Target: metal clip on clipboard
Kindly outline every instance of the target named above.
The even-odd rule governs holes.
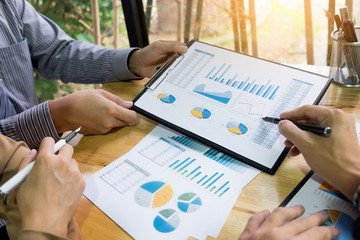
[[[145,85],[145,88],[153,91],[153,89],[154,91],[159,84],[166,78],[171,70],[175,69],[178,64],[183,60],[184,56],[185,55],[177,54],[179,53],[175,54],[162,66],[160,68],[151,78]],[[165,75],[160,80],[160,76],[166,71],[167,71]],[[177,59],[179,61],[173,66],[171,66]],[[158,83],[154,86],[153,86],[155,82]]]

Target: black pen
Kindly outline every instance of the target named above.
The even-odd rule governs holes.
[[[303,130],[312,132],[312,133],[320,135],[328,136],[330,135],[332,131],[331,127],[326,127],[312,124],[301,122],[293,122],[296,126]],[[264,117],[263,119],[264,121],[272,123],[277,124],[282,120],[284,120],[284,119],[268,117]]]

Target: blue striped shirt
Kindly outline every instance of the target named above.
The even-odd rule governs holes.
[[[44,137],[50,136],[58,140],[59,138],[49,112],[48,102],[38,104],[34,88],[33,69],[39,71],[41,75],[49,79],[60,79],[64,82],[85,83],[102,83],[132,79],[138,79],[138,77],[130,72],[127,64],[128,56],[133,49],[108,49],[82,41],[77,41],[71,38],[52,21],[39,13],[25,0],[0,0],[0,83],[6,94],[14,105],[17,115],[0,120],[0,133],[5,135],[17,141],[24,141],[32,148],[37,148]]]
[[[358,210],[360,211],[360,187],[359,185],[354,195],[353,203]]]

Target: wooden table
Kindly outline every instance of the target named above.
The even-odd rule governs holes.
[[[295,158],[286,158],[274,176],[265,173],[261,173],[250,183],[244,188],[230,214],[218,238],[219,239],[237,239],[240,235],[247,222],[248,218],[256,212],[266,209],[273,209],[277,207],[306,174],[310,170],[303,158],[300,156]],[[135,127],[126,127],[113,130],[107,134],[103,135],[84,136],[75,148],[74,157],[78,162],[81,171],[85,178],[99,170],[132,149],[135,145],[155,127],[156,123],[146,118],[142,117],[139,125]],[[83,196],[76,214],[76,219],[81,229],[84,239],[89,240],[93,239],[95,240],[104,239],[108,240],[117,239],[132,239],[128,234],[117,225],[93,204]],[[330,107],[336,107],[352,114],[360,122],[360,88],[345,88],[332,84],[319,104]],[[123,97],[125,100],[131,100],[142,90],[146,80],[139,81],[104,84],[103,88],[108,91]],[[324,75],[328,75],[329,71],[328,67],[298,66],[307,70],[320,73]]]

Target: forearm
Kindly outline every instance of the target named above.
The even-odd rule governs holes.
[[[18,237],[18,240],[64,240],[66,239],[49,233],[42,232],[31,230],[21,230]]]
[[[68,42],[61,42],[55,53],[46,53],[40,56],[38,59],[36,67],[43,76],[49,79],[60,79],[64,82],[89,83],[103,83],[124,80],[139,79],[139,77],[131,73],[127,65],[127,58],[132,49],[118,49],[114,50],[108,49],[85,42],[81,41],[70,41]]]
[[[45,102],[27,110],[17,115],[1,120],[0,121],[0,133],[6,136],[11,138],[16,141],[23,141],[27,143],[30,148],[38,148],[39,145],[42,139],[47,136],[53,137],[55,140],[59,140],[60,138],[52,121],[48,105],[48,102]]]
[[[38,13],[28,2],[19,0],[17,8],[22,19],[25,37],[29,43],[32,61],[35,68],[45,77],[51,79],[60,79],[65,82],[90,83],[100,83],[122,80],[137,79],[138,77],[130,72],[127,65],[127,58],[129,54],[133,49],[109,49],[82,41],[77,41],[68,36],[57,24],[45,16]]]

